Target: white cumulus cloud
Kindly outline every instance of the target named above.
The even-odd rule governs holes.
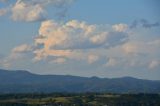
[[[126,31],[128,27],[128,25],[127,24],[123,24],[121,23],[122,24],[117,24],[112,26],[112,27],[115,31],[122,32]]]
[[[74,55],[77,50],[85,50],[103,48],[110,48],[119,45],[123,44],[127,39],[127,33],[122,32],[110,31],[106,29],[105,30],[101,30],[98,25],[94,25],[88,24],[85,22],[78,21],[76,20],[72,20],[65,23],[53,21],[54,20],[48,20],[43,22],[42,22],[41,26],[39,30],[39,35],[35,40],[35,44],[36,46],[41,48],[36,49],[34,52],[36,55],[36,59],[46,58],[48,56],[60,56],[69,57],[73,55]]]
[[[55,8],[52,9],[54,9],[58,12],[60,12],[56,14],[61,14],[61,16],[65,16],[68,6],[75,0],[17,0],[13,2],[12,2],[8,0],[1,0],[0,2],[9,2],[8,4],[10,5],[5,8],[1,9],[0,10],[0,16],[2,16],[6,14],[6,13],[10,13],[11,17],[14,21],[23,21],[27,22],[42,21],[48,18],[47,16],[47,12],[46,10],[49,5],[50,5]]]
[[[16,21],[29,21],[27,22],[32,21],[44,20],[45,18],[45,11],[42,6],[43,5],[38,4],[34,4],[34,5],[30,3],[26,2],[25,2],[22,0],[18,0],[14,6],[13,5],[12,12],[12,19]]]

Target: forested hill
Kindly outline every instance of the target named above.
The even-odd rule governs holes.
[[[42,92],[46,93],[55,92],[102,92],[121,93],[160,93],[160,81],[155,81],[139,79],[134,78],[130,77],[114,78],[111,79],[107,78],[89,77],[91,78],[86,77],[82,77],[65,75],[41,75],[33,74],[27,71],[20,70],[14,71],[10,70],[6,70],[0,69],[0,93],[23,93]]]

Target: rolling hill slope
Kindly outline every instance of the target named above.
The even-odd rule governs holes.
[[[160,93],[160,81],[155,81],[138,79],[130,77],[115,78],[111,79],[106,78],[90,77],[91,78],[86,77],[82,77],[65,75],[41,75],[33,74],[27,71],[20,70],[18,71],[4,70],[0,69],[0,93],[22,93],[41,92],[47,93],[54,92],[103,92],[122,93],[128,93],[126,92],[135,93],[145,93],[143,92],[152,93]]]

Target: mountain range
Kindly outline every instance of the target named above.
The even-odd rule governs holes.
[[[14,71],[12,70],[6,70],[0,69],[0,94],[5,93],[42,93],[61,92],[73,92],[77,93],[82,92],[102,92],[121,93],[160,93],[160,80],[149,80],[139,79],[131,77],[113,78],[109,78],[89,77],[84,77],[65,75],[40,75],[31,73],[27,71],[19,70]]]

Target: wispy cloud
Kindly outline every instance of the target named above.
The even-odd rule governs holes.
[[[130,28],[135,28],[139,26],[146,28],[149,28],[156,27],[160,26],[160,23],[159,22],[151,23],[147,20],[145,19],[139,19],[141,20],[137,20],[133,21],[131,25],[130,24]]]
[[[9,10],[8,8],[1,8],[0,11],[0,16],[3,16],[7,14]]]
[[[8,0],[0,0],[0,2],[5,2],[3,3],[10,1]]]
[[[149,65],[149,68],[153,70],[155,69],[159,69],[160,67],[160,61],[156,60],[152,60]]]
[[[15,53],[23,53],[27,52],[32,51],[32,47],[26,44],[21,44],[23,45],[18,46],[14,48],[13,48],[12,52]]]
[[[98,61],[99,57],[100,56],[91,54],[89,55],[88,56],[88,63],[91,64],[97,61]]]

